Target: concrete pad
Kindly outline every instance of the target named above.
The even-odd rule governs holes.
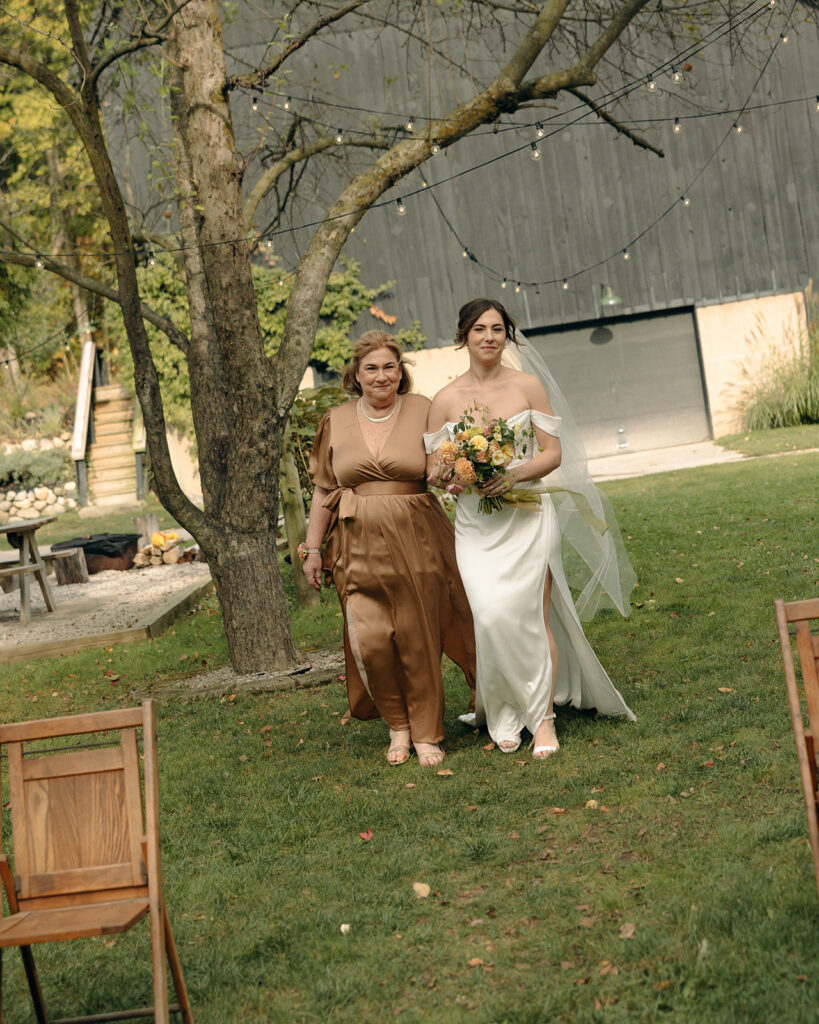
[[[726,448],[711,441],[705,441],[692,444],[674,446],[643,451],[626,452],[589,460],[589,471],[595,482],[636,477],[650,474],[736,461],[746,458],[743,454]]]

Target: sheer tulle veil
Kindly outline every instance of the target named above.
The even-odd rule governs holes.
[[[527,481],[526,488],[549,493],[556,511],[564,545],[564,569],[568,582],[579,594],[574,603],[581,620],[589,621],[600,608],[615,606],[624,617],[630,615],[630,596],[638,580],[627,555],[611,502],[596,487],[589,474],[586,452],[569,404],[547,366],[521,333],[516,331],[517,346],[506,344],[502,364],[536,376],[544,386],[555,415],[562,419],[560,437],[562,452],[562,465],[537,485]]]

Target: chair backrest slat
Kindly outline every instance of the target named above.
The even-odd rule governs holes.
[[[135,887],[145,890],[147,875],[141,846],[144,828],[136,727],[122,727],[119,745],[87,750],[30,753],[26,758],[22,741],[8,742],[8,765],[11,800],[15,879],[21,910],[26,908],[26,901]],[[111,713],[100,713],[102,731],[111,731]],[[49,738],[70,733],[45,728],[42,732]],[[88,732],[90,716],[84,716],[82,732]],[[133,721],[133,712],[125,720]]]

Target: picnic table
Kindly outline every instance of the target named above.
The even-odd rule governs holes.
[[[20,594],[20,622],[27,625],[31,618],[30,597],[30,575],[33,573],[40,586],[47,610],[52,613],[55,609],[55,604],[47,578],[45,565],[37,545],[35,535],[37,530],[57,518],[53,515],[29,520],[12,521],[0,527],[0,535],[5,534],[10,544],[18,553],[18,559],[14,564],[0,566],[0,578],[17,575]]]

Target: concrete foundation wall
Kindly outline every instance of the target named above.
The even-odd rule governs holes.
[[[802,331],[807,329],[805,302],[803,292],[790,293],[696,308],[695,313],[707,396],[709,404],[714,438],[742,431],[740,403],[745,384],[758,370],[766,355],[774,349],[784,352],[792,351]]]

